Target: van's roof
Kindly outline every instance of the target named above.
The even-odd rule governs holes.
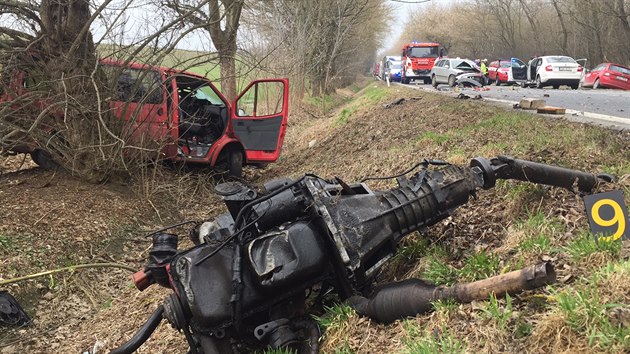
[[[196,77],[202,79],[209,80],[209,79],[201,75],[187,71],[182,70],[174,68],[155,66],[136,62],[130,61],[118,60],[110,58],[103,58],[99,60],[101,63],[106,64],[120,66],[125,66],[134,69],[148,69],[155,70],[166,73],[168,75],[176,75],[178,74]]]

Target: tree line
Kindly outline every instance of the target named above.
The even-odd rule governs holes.
[[[395,44],[388,49],[388,53],[398,53],[403,44],[412,40],[440,42],[448,51],[450,56],[491,59],[517,57],[524,59],[542,55],[568,55],[577,58],[588,58],[587,66],[592,67],[602,62],[614,62],[620,64],[630,64],[630,0],[470,0],[451,3],[434,2],[416,9],[405,26],[404,34]]]

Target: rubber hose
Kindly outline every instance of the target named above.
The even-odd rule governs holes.
[[[111,351],[110,354],[130,354],[136,351],[151,335],[159,325],[163,318],[164,307],[161,304],[153,313],[145,323],[134,335],[134,336],[121,346]]]

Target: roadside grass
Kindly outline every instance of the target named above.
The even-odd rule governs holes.
[[[432,306],[435,312],[447,316],[456,311],[459,305],[458,304],[455,300],[451,299],[440,299],[433,302],[432,301]]]
[[[482,309],[485,317],[494,321],[498,327],[501,332],[506,332],[508,324],[511,319],[513,314],[512,299],[509,294],[506,294],[505,299],[505,306],[501,306],[500,303],[495,294],[491,294],[489,300],[486,304]]]
[[[334,126],[338,127],[347,124],[351,116],[361,108],[368,106],[372,106],[387,96],[389,92],[386,87],[374,84],[370,84],[360,91],[360,95],[356,98],[353,98],[347,105],[347,106],[341,109],[333,124]]]
[[[334,94],[317,96],[306,95],[304,98],[304,102],[312,106],[320,108],[324,111],[332,109],[350,101],[350,98]]]
[[[447,142],[450,138],[447,134],[442,134],[430,131],[425,131],[417,137],[416,141],[419,143],[429,142],[434,143],[438,145],[440,145]]]
[[[445,328],[442,329],[441,333],[433,332],[428,333],[420,327],[416,321],[412,320],[405,320],[403,323],[404,335],[402,339],[403,348],[400,353],[411,354],[432,354],[436,353],[449,354],[454,354],[465,353],[467,348],[463,341],[451,333]]]
[[[348,108],[343,108],[340,112],[338,117],[337,118],[334,123],[335,126],[341,126],[347,124],[350,116],[356,109],[356,106],[352,106]]]
[[[318,317],[314,317],[322,329],[331,331],[337,329],[342,328],[346,325],[349,318],[354,315],[354,310],[349,306],[345,304],[336,304],[329,307],[325,307],[326,312],[324,316]]]
[[[325,307],[326,313],[321,316],[313,316],[321,328],[326,334],[326,342],[324,346],[321,350],[325,352],[331,352],[341,354],[350,354],[356,352],[350,347],[349,342],[352,331],[356,327],[355,320],[357,316],[353,309],[348,305],[340,303]]]
[[[592,233],[587,230],[582,230],[576,237],[572,239],[564,249],[574,261],[581,261],[586,259],[595,254],[600,254],[606,259],[613,259],[618,257],[621,247],[621,242],[608,242],[596,240]]]
[[[522,234],[522,238],[518,246],[518,250],[524,254],[538,256],[544,254],[556,253],[558,251],[555,247],[555,240],[565,232],[565,227],[556,219],[552,217],[548,218],[540,211],[533,213],[528,213],[528,217],[524,220],[517,220],[514,229]]]
[[[464,260],[464,265],[458,272],[459,281],[468,282],[484,279],[496,275],[499,270],[499,264],[500,260],[498,256],[492,253],[479,251],[481,252],[475,252]]]
[[[499,257],[491,253],[481,252],[475,252],[463,260],[463,266],[459,269],[449,264],[448,257],[446,249],[442,246],[433,245],[428,249],[426,257],[424,261],[426,265],[420,274],[420,278],[424,279],[436,285],[452,285],[458,282],[469,282],[487,278],[496,275],[499,270]]]
[[[630,348],[630,260],[620,263],[609,263],[604,267],[590,276],[580,279],[576,285],[570,288],[554,290],[554,295],[557,300],[555,311],[560,314],[568,326],[574,331],[588,339],[589,346],[610,352],[627,352]]]
[[[416,261],[425,255],[426,255],[429,250],[429,240],[425,237],[417,233],[404,238],[402,242],[392,260],[392,264],[406,263]]]
[[[597,243],[586,230],[588,226],[580,196],[565,190],[520,181],[498,180],[495,189],[481,193],[481,202],[472,201],[472,206],[458,209],[454,217],[455,228],[438,224],[427,235],[413,236],[403,242],[393,260],[394,270],[409,270],[404,277],[417,277],[438,285],[448,285],[480,279],[523,268],[546,259],[554,264],[558,273],[557,290],[571,294],[582,291],[582,282],[604,263],[619,264],[620,243]],[[400,164],[414,161],[406,156],[441,158],[456,164],[467,165],[472,156],[492,157],[503,155],[597,173],[606,172],[621,176],[630,174],[630,153],[621,135],[605,131],[600,128],[554,120],[535,115],[478,105],[474,103],[427,95],[414,106],[410,103],[398,118],[408,125],[382,128],[401,135],[380,148],[379,154],[361,151],[371,158],[378,155],[380,175],[393,175],[392,171],[400,170]],[[595,338],[601,334],[582,328],[572,327],[563,319],[558,322],[557,317],[561,316],[557,296],[548,296],[549,290],[544,288],[534,293],[509,297],[497,296],[471,305],[442,300],[432,303],[435,313],[401,321],[406,331],[401,335],[394,324],[387,335],[401,342],[406,353],[496,351],[515,353],[530,347],[534,353],[549,350],[570,351],[571,339],[589,336]],[[363,110],[349,109],[339,113],[345,129],[384,123],[376,119],[359,123]],[[602,346],[593,338],[590,347],[576,343],[577,352],[602,351]],[[466,328],[467,335],[458,339],[443,330]],[[617,334],[617,342],[609,341],[617,352],[629,351]],[[457,242],[472,233],[476,234],[467,248]],[[626,182],[615,185],[629,196],[630,188]],[[329,335],[337,337],[336,331],[326,331],[326,343]],[[612,300],[603,301],[600,295],[598,303],[615,304]],[[452,234],[460,240],[454,242],[446,236]],[[498,223],[502,224],[489,233],[489,227]],[[352,108],[360,98],[343,108]],[[597,327],[606,334],[606,324]],[[392,273],[396,279],[402,279],[400,273]],[[615,267],[611,274],[618,275],[620,271]],[[393,160],[388,166],[379,162]],[[424,241],[439,238],[440,242]],[[547,317],[556,322],[547,324]],[[628,304],[630,300],[616,302]]]

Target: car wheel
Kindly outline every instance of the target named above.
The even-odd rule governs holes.
[[[435,88],[437,88],[438,85],[437,80],[435,75],[433,75],[431,81],[432,86]]]
[[[228,173],[232,176],[240,178],[242,177],[243,165],[243,155],[241,151],[237,149],[230,149],[228,156]]]
[[[529,86],[523,81],[519,83],[519,86],[522,88],[526,88]]]
[[[49,152],[41,149],[37,149],[30,153],[32,159],[37,165],[43,169],[48,170],[56,170],[58,167],[58,165],[53,159]]]
[[[598,89],[601,88],[600,84],[600,80],[598,79],[596,79],[593,84],[592,88],[594,89]]]
[[[448,79],[448,84],[450,87],[454,87],[456,84],[456,79],[454,75],[450,75]]]
[[[494,82],[496,86],[500,86],[501,84],[501,83],[497,74],[496,78],[495,82]]]
[[[559,85],[553,85],[553,87],[552,85],[553,89],[559,89]]]
[[[573,90],[577,90],[579,87],[579,82],[578,84],[574,84],[570,85],[571,89]]]
[[[426,85],[430,84],[431,82],[431,80],[429,79],[423,79],[423,83]]]
[[[540,77],[541,76],[537,76],[536,79],[536,88],[542,89],[543,87]]]

